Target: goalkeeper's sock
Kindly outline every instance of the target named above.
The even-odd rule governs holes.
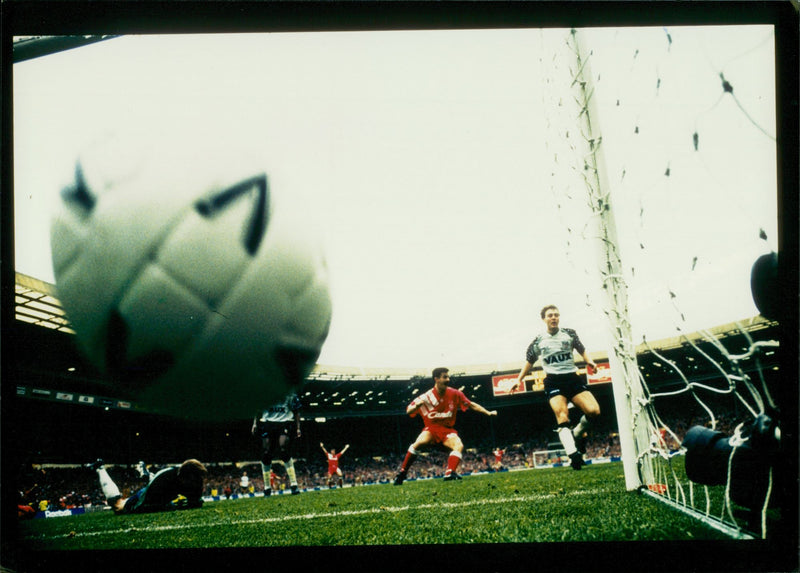
[[[290,486],[296,486],[298,485],[297,481],[295,467],[294,469],[293,459],[290,458],[285,464],[286,472],[288,476],[290,482]]]
[[[110,477],[107,471],[104,467],[96,469],[100,482],[101,489],[106,499],[109,500],[117,499],[121,497],[120,490]]]
[[[270,477],[271,469],[271,463],[269,466],[262,462],[261,463],[261,467],[264,484],[264,488],[265,490],[271,487]]]
[[[582,415],[577,425],[573,428],[572,433],[574,438],[579,438],[583,433],[585,431],[590,427],[590,423],[586,416],[587,415]]]
[[[567,455],[569,456],[576,452],[577,448],[575,443],[575,439],[571,430],[570,430],[568,422],[559,425],[557,433],[562,444],[563,445]]]
[[[401,466],[400,471],[405,473],[417,457],[419,453],[411,445],[407,452],[403,462]]]

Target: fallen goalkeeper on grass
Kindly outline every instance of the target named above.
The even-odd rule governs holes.
[[[148,484],[128,498],[122,496],[118,487],[110,477],[101,459],[86,466],[97,472],[102,490],[107,502],[116,514],[147,513],[180,509],[188,509],[201,507],[203,503],[202,496],[208,471],[202,463],[194,459],[190,459],[183,462],[180,466],[168,467],[151,476]]]

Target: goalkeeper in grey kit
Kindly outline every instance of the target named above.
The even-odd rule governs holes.
[[[142,473],[149,478],[148,484],[128,498],[123,497],[119,489],[109,475],[102,459],[86,465],[97,473],[104,496],[116,514],[145,513],[183,509],[200,508],[203,504],[203,495],[207,473],[205,466],[196,459],[188,459],[179,466],[165,468],[154,474]]]
[[[301,401],[295,393],[291,393],[281,402],[263,411],[260,417],[256,417],[253,422],[251,433],[262,440],[263,452],[261,462],[262,473],[264,481],[264,495],[269,496],[272,492],[270,482],[270,472],[273,465],[283,466],[290,482],[291,494],[300,494],[292,454],[294,440],[301,438],[301,431],[299,410],[303,407]]]
[[[544,382],[544,390],[558,425],[557,433],[562,444],[571,461],[572,468],[578,470],[584,465],[583,458],[585,447],[583,435],[593,419],[600,415],[600,408],[594,396],[589,390],[584,378],[578,375],[572,351],[577,351],[590,369],[596,369],[596,364],[587,354],[585,347],[574,330],[566,328],[559,328],[560,314],[558,308],[553,305],[547,305],[540,311],[540,315],[546,326],[546,331],[536,336],[529,346],[526,353],[526,362],[518,375],[517,387],[519,387],[538,359],[542,359],[542,367],[546,375]],[[573,402],[584,414],[574,428],[570,428],[568,402]]]

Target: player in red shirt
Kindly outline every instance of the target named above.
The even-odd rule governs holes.
[[[349,447],[349,443],[337,454],[335,449],[333,447],[330,452],[325,449],[323,443],[319,443],[327,458],[328,464],[328,471],[327,484],[329,488],[333,480],[337,478],[333,476],[338,476],[339,487],[343,487],[343,474],[338,465],[340,457],[342,456]]]
[[[278,479],[278,475],[270,468],[269,475],[269,488],[270,492],[273,491],[277,491],[279,484]]]
[[[462,479],[456,471],[461,461],[464,446],[454,427],[458,409],[465,411],[469,409],[480,412],[488,416],[497,416],[496,410],[489,411],[475,402],[470,401],[461,391],[448,386],[450,380],[448,368],[438,367],[433,370],[434,387],[413,400],[407,408],[407,412],[412,418],[418,414],[422,416],[425,426],[413,444],[409,447],[400,469],[394,480],[394,485],[401,485],[405,479],[409,468],[418,455],[420,449],[439,444],[450,450],[444,480]]]
[[[495,462],[493,466],[494,470],[500,470],[503,466],[502,461],[505,453],[505,449],[496,448],[492,451],[495,457]]]

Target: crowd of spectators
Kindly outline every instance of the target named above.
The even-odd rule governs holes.
[[[19,504],[37,511],[72,509],[82,507],[88,510],[104,508],[106,504],[95,472],[78,465],[70,466],[53,466],[29,464],[21,472],[18,485],[20,492]],[[504,450],[501,468],[497,467],[493,451],[495,447],[488,438],[472,447],[468,443],[460,470],[464,474],[495,471],[499,469],[525,469],[534,465],[534,452],[552,449],[557,441],[553,431],[541,430],[525,442],[498,446]],[[265,486],[259,462],[216,463],[212,460],[205,461],[209,471],[205,495],[227,497],[243,494],[263,492]],[[360,455],[351,449],[352,455],[343,457],[340,463],[346,487],[392,482],[405,452],[375,455],[365,452]],[[327,484],[327,461],[322,454],[311,459],[299,458],[294,462],[300,489],[324,488]],[[408,479],[438,478],[444,475],[447,451],[433,449],[421,455],[409,471]],[[586,459],[611,458],[621,455],[618,435],[613,431],[595,431],[587,441]],[[132,465],[115,465],[111,463],[108,468],[123,495],[127,496],[144,486],[146,478],[141,477]],[[696,416],[690,419],[668,418],[663,421],[670,430],[664,438],[669,449],[678,449],[680,441],[692,425],[710,426],[709,418]],[[723,413],[716,420],[716,429],[729,434],[734,428],[733,418]],[[288,484],[284,475],[278,470],[275,482],[278,489],[288,489]],[[157,472],[161,465],[150,465],[151,473]],[[242,476],[246,473],[248,477],[246,485],[242,486]],[[172,463],[181,463],[176,458]]]
[[[95,472],[79,465],[52,466],[32,464],[23,469],[20,481],[20,504],[30,506],[36,511],[51,511],[83,507],[88,510],[105,508],[105,501]],[[218,464],[210,462],[206,464],[209,471],[205,495],[224,497],[265,491],[260,462],[250,462]],[[395,453],[376,456],[365,455],[342,458],[341,466],[345,478],[345,486],[357,486],[381,483],[391,483],[405,454]],[[502,469],[514,469],[532,467],[533,452],[546,449],[552,438],[547,431],[534,439],[523,443],[501,446],[505,451],[502,462]],[[300,489],[326,488],[327,476],[327,463],[323,456],[312,459],[297,459],[295,465]],[[447,451],[432,450],[421,455],[409,473],[409,479],[437,478],[444,475]],[[461,470],[465,474],[497,470],[492,446],[465,449]],[[107,468],[124,496],[128,496],[147,483],[132,466],[109,464]],[[588,444],[587,453],[588,458],[613,455],[613,444],[618,441],[610,434],[597,436]],[[278,489],[288,489],[288,482],[278,470],[276,482]],[[151,473],[158,471],[162,466],[155,464],[148,466]],[[242,474],[248,474],[247,484],[242,487]]]

